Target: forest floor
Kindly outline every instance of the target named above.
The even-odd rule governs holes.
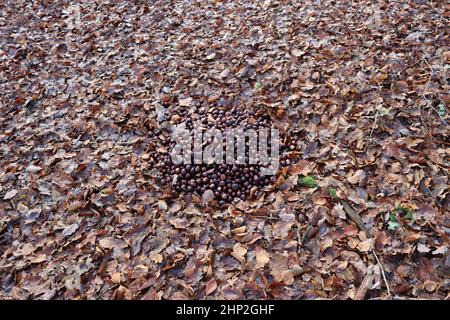
[[[217,0],[149,1],[29,1],[1,1],[0,12],[0,298],[31,299],[364,299],[449,298],[450,282],[449,234],[450,230],[448,78],[449,54],[449,6],[443,1],[329,1],[221,1]],[[247,107],[259,105],[273,111],[274,121],[296,139],[301,160],[280,172],[274,186],[263,190],[259,198],[239,202],[222,209],[205,207],[197,196],[172,196],[162,191],[153,180],[148,146],[152,143],[149,133],[172,121],[170,113],[181,105],[191,108],[224,100]],[[306,184],[297,183],[303,177],[309,177]]]

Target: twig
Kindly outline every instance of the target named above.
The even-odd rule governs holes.
[[[298,221],[296,225],[297,233],[297,237],[299,245],[298,248],[298,252],[300,252],[300,247],[303,246],[302,238],[300,232],[300,224]]]
[[[348,216],[361,230],[365,232],[368,238],[372,238],[372,237],[369,231],[365,226],[361,218],[350,206],[347,202],[341,199],[339,199],[340,203],[344,206],[344,210]],[[384,281],[387,289],[388,295],[388,296],[392,298],[392,297],[389,284],[388,284],[387,280],[383,266],[381,262],[376,254],[374,249],[371,250],[371,251],[375,258],[380,268],[382,275]],[[361,292],[361,295],[365,294],[365,292]]]
[[[369,136],[369,138],[371,138],[374,130],[376,126],[379,113],[378,112],[377,110],[374,117],[374,122],[371,129]]]
[[[353,208],[351,208],[349,204],[345,201],[339,198],[339,202],[343,205],[344,210],[349,218],[363,231],[365,232],[368,238],[370,238],[371,234],[364,224],[361,218],[356,212]]]
[[[432,300],[434,299],[417,298],[408,297],[396,296],[392,296],[392,300]],[[371,298],[368,300],[386,300],[382,297],[373,297],[375,298]]]
[[[313,228],[311,224],[308,224],[308,225],[301,239],[301,244],[303,247],[303,244],[307,238],[309,233]]]
[[[119,284],[115,284],[106,289],[102,292],[97,295],[96,298],[97,299],[101,298],[104,294],[113,289],[114,289],[119,286]]]
[[[379,113],[377,109],[374,117],[373,124],[371,128],[371,130],[369,134],[369,139],[370,139],[368,147],[372,146],[374,139],[372,139],[372,135],[374,131],[376,126],[377,126],[377,122],[379,114]]]
[[[388,283],[386,278],[385,273],[383,266],[380,261],[377,255],[376,254],[374,249],[372,249],[372,252],[381,270],[382,276],[386,286],[387,290],[388,296],[392,298],[392,297],[389,284]]]

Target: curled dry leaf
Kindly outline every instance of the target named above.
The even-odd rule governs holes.
[[[238,227],[230,231],[234,234],[237,235],[245,233],[246,229],[246,226],[240,226],[242,227]]]
[[[358,242],[357,249],[361,252],[366,253],[373,249],[373,238],[370,238],[366,240],[359,243]]]

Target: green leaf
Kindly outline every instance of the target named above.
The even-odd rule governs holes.
[[[328,191],[330,195],[333,199],[337,199],[338,198],[337,194],[337,190],[333,188],[329,188]]]
[[[405,219],[409,220],[413,220],[412,210],[407,207],[401,206],[403,205],[399,205],[395,207],[394,212],[398,213],[399,214]]]
[[[257,82],[255,84],[255,90],[260,91],[264,89],[265,85],[263,83]]]
[[[396,222],[390,221],[388,223],[388,230],[394,231],[395,230],[399,228],[400,226],[400,224]]]
[[[446,113],[446,110],[444,104],[440,103],[442,104],[439,104],[438,109],[438,114],[442,117],[444,117]]]
[[[381,107],[378,112],[379,112],[379,116],[383,116],[388,115],[390,111],[388,111],[390,110],[384,107]]]
[[[396,217],[394,212],[390,212],[389,217],[389,222],[396,223],[398,224],[397,221]]]
[[[404,218],[408,220],[413,220],[413,216],[411,212],[409,212],[411,211],[407,212]]]
[[[302,187],[312,188],[316,188],[317,186],[317,184],[315,178],[311,176],[307,176],[303,177],[300,177],[298,181],[299,185],[304,186]]]

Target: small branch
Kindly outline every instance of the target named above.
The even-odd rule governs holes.
[[[339,202],[343,205],[344,210],[349,218],[363,231],[365,232],[368,238],[372,238],[370,232],[366,227],[363,222],[361,218],[355,210],[345,201],[339,198]]]
[[[374,130],[376,126],[379,113],[378,112],[377,110],[374,117],[374,121],[369,135],[369,138],[371,138]]]
[[[384,269],[382,264],[381,263],[381,262],[376,254],[374,249],[372,249],[372,252],[381,270],[382,276],[386,286],[388,294],[388,296],[392,298],[392,297],[389,284],[388,283],[386,278]]]
[[[407,297],[397,296],[393,296],[392,299],[393,300],[425,300],[434,300],[432,299],[417,298]],[[371,298],[368,300],[386,300],[382,297],[373,297],[375,298]]]
[[[347,202],[339,198],[339,202],[342,204],[347,215],[361,230],[365,232],[368,238],[372,238],[372,237],[369,231],[365,226],[361,218],[356,212]],[[374,249],[371,250],[371,251],[375,258],[380,268],[385,285],[386,285],[388,296],[392,298],[392,293],[391,295],[390,287],[387,280],[383,266],[381,262],[376,254]],[[364,297],[366,293],[363,287],[359,293],[359,297],[360,296]],[[363,285],[365,285],[364,282],[363,280]]]
[[[303,244],[306,240],[308,236],[309,233],[313,228],[311,224],[308,224],[308,225],[301,239],[301,243],[300,243],[303,247]]]
[[[113,285],[108,288],[107,288],[102,292],[97,295],[96,298],[97,299],[101,298],[103,295],[111,290],[112,290],[118,287],[119,285],[120,284],[115,284]]]

